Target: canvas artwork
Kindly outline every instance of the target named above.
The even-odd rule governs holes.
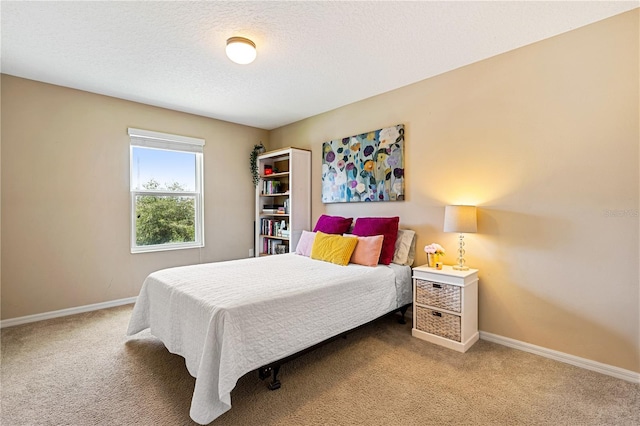
[[[322,173],[322,203],[392,201],[404,200],[404,124],[394,126],[381,129],[358,135],[330,141],[323,144]]]

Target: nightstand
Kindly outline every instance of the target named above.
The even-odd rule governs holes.
[[[461,352],[465,352],[479,339],[477,298],[478,290],[478,270],[472,269],[465,271],[454,270],[451,266],[445,266],[440,270],[423,266],[413,268],[413,336]]]

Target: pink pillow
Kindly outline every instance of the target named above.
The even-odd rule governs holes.
[[[351,254],[350,263],[358,264],[366,266],[377,266],[384,239],[384,235],[380,235],[365,237],[348,234],[344,236],[358,238],[358,242],[353,253]]]
[[[316,232],[318,231],[329,234],[339,234],[341,235],[349,231],[349,229],[353,220],[352,218],[346,218],[338,216],[331,216],[323,214],[318,220],[315,227],[313,231]]]
[[[303,231],[296,247],[295,253],[308,257],[310,257],[312,248],[316,234],[315,232]]]
[[[367,218],[357,218],[353,231],[353,235],[364,236],[383,235],[384,239],[381,252],[378,263],[388,265],[392,261],[394,253],[398,230],[399,222],[399,217],[367,217]]]

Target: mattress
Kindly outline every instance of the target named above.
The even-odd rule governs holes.
[[[169,351],[184,357],[188,371],[196,380],[190,411],[191,418],[198,423],[207,424],[231,408],[230,393],[239,378],[246,373],[295,353],[336,335],[368,322],[412,301],[410,267],[397,265],[369,267],[358,265],[340,266],[292,254],[238,260],[165,269],[151,274],[145,280],[134,307],[127,334],[132,335],[149,328],[151,333],[162,341]]]

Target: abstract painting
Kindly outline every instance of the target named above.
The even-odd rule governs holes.
[[[392,201],[404,200],[404,125],[400,124],[395,126],[323,143],[322,160],[322,203]]]

